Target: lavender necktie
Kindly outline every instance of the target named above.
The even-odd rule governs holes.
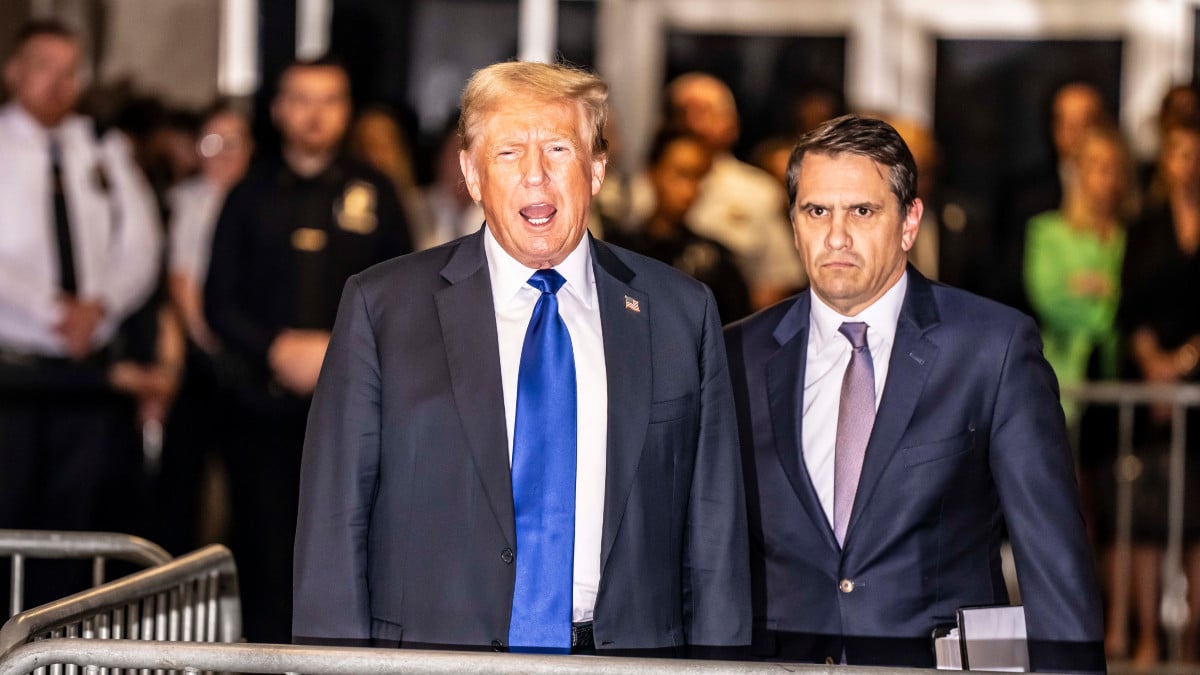
[[[843,544],[858,485],[866,448],[875,419],[875,393],[873,363],[866,339],[868,325],[863,322],[843,322],[838,331],[848,339],[852,347],[851,357],[844,374],[841,392],[835,447],[834,505],[833,513],[834,529],[839,546]]]

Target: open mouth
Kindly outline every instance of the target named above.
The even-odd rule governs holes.
[[[518,212],[526,221],[535,226],[543,226],[552,220],[558,210],[550,204],[542,203],[527,205]]]

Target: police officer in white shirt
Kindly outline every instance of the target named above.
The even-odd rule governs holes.
[[[16,36],[15,50],[4,66],[4,83],[12,102],[0,109],[0,305],[0,464],[0,528],[92,529],[104,484],[112,401],[105,374],[111,343],[122,320],[145,302],[154,287],[159,269],[160,235],[152,194],[133,160],[128,140],[114,132],[97,140],[91,120],[72,113],[80,91],[81,47],[76,33],[56,21],[27,24]]]

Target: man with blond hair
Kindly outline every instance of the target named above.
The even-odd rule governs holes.
[[[490,66],[474,74],[463,92],[460,162],[467,188],[486,216],[481,230],[443,246],[384,263],[350,279],[345,289],[310,415],[303,462],[295,564],[293,637],[301,642],[449,647],[569,653],[691,653],[690,647],[727,647],[749,643],[748,537],[731,390],[714,297],[705,286],[662,264],[595,240],[587,234],[590,203],[605,177],[606,84],[594,75],[560,65],[512,62]]]

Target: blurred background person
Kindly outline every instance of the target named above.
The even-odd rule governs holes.
[[[416,182],[413,156],[407,134],[393,113],[383,106],[377,105],[368,107],[359,113],[349,133],[347,147],[350,156],[375,168],[389,178],[394,186],[409,225],[417,224],[428,217],[423,194]]]
[[[1200,92],[1193,83],[1179,83],[1169,87],[1162,97],[1156,121],[1157,138],[1159,150],[1149,162],[1139,168],[1140,183],[1145,189],[1148,202],[1161,203],[1167,199],[1166,189],[1160,170],[1161,145],[1165,143],[1169,130],[1192,119],[1200,118]]]
[[[729,251],[718,243],[692,232],[686,223],[686,217],[699,193],[699,187],[712,165],[711,151],[701,139],[684,133],[667,131],[658,134],[651,146],[647,173],[654,190],[655,208],[649,219],[628,230],[632,234],[622,235],[610,227],[608,241],[664,262],[708,285],[713,290],[722,324],[748,316],[751,310],[748,288]]]
[[[484,222],[483,209],[469,197],[459,164],[460,140],[457,131],[457,117],[454,123],[445,129],[436,148],[434,160],[433,181],[425,190],[425,201],[429,214],[426,218],[413,224],[414,243],[417,250],[424,250],[453,240],[478,230]]]
[[[1076,81],[1066,83],[1055,90],[1048,111],[1048,127],[1053,159],[1039,169],[1014,177],[1010,182],[1003,212],[1000,216],[1002,261],[993,268],[993,286],[988,295],[1000,301],[1032,314],[1022,275],[1027,225],[1034,216],[1058,208],[1068,199],[1077,175],[1076,160],[1082,140],[1087,130],[1093,126],[1110,123],[1106,105],[1098,89],[1090,83]]]
[[[11,101],[0,110],[0,307],[0,473],[0,527],[81,530],[99,530],[115,468],[112,458],[117,402],[106,378],[109,363],[122,356],[114,338],[122,321],[148,298],[159,271],[160,231],[151,193],[133,158],[128,140],[116,131],[97,139],[91,119],[72,114],[79,96],[82,61],[80,38],[64,24],[45,21],[27,24],[16,36],[15,49],[4,65],[4,82]],[[50,566],[37,566],[47,577],[30,576],[25,604],[36,603],[79,590],[84,584],[75,575],[55,574]]]
[[[1067,389],[1091,379],[1115,379],[1118,373],[1118,338],[1115,322],[1121,287],[1120,279],[1125,247],[1125,225],[1132,216],[1129,197],[1132,186],[1132,162],[1118,131],[1107,127],[1096,127],[1084,135],[1076,162],[1076,188],[1067,194],[1061,207],[1035,216],[1028,225],[1023,274],[1027,292],[1039,322],[1046,357],[1058,377],[1060,387]],[[1079,411],[1069,402],[1064,403],[1070,423]]]
[[[1191,118],[1167,129],[1160,151],[1159,170],[1166,200],[1150,204],[1129,230],[1125,263],[1122,277],[1123,295],[1118,319],[1129,344],[1130,363],[1127,377],[1150,383],[1198,382],[1197,364],[1200,360],[1200,293],[1200,221],[1200,122]],[[1157,593],[1162,544],[1166,537],[1167,447],[1170,436],[1170,408],[1159,406],[1138,412],[1134,441],[1141,453],[1142,471],[1135,486],[1135,540],[1133,582],[1136,588],[1151,587]],[[1184,657],[1195,660],[1197,631],[1200,622],[1200,489],[1195,460],[1200,443],[1200,434],[1188,433],[1189,470],[1185,478],[1186,493],[1184,539],[1187,551],[1189,617],[1184,633]],[[1153,612],[1142,620],[1143,611],[1138,609],[1139,622],[1149,622],[1148,634],[1134,650],[1134,663],[1147,664],[1158,658]],[[1117,629],[1109,638],[1110,653],[1120,653],[1125,646],[1123,631]],[[1193,407],[1187,415],[1188,429],[1200,428],[1200,416]]]
[[[393,183],[375,169],[346,157],[341,150],[351,117],[349,80],[342,66],[330,59],[294,62],[283,71],[270,113],[282,137],[281,155],[257,162],[228,195],[216,227],[204,296],[206,318],[230,359],[240,361],[242,371],[231,380],[246,419],[230,457],[229,473],[233,513],[232,543],[238,560],[245,613],[245,635],[253,641],[289,642],[291,634],[291,567],[298,494],[299,467],[307,414],[344,284],[350,276],[374,264],[411,251],[409,232]]]
[[[213,485],[217,457],[225,455],[229,441],[237,437],[238,411],[220,387],[220,343],[209,326],[203,312],[203,289],[208,270],[214,230],[227,194],[245,175],[254,149],[248,117],[235,104],[220,100],[202,113],[194,149],[200,172],[173,188],[166,197],[171,216],[168,234],[167,287],[174,323],[185,336],[180,389],[166,418],[161,469],[155,489],[152,531],[154,540],[176,556],[214,540],[219,530],[220,509],[201,511],[201,502],[212,503],[201,487]]]
[[[763,307],[787,296],[804,283],[803,265],[792,243],[791,229],[786,218],[786,193],[767,173],[735,158],[731,151],[739,133],[737,110],[732,93],[723,82],[709,74],[694,72],[679,76],[666,86],[666,128],[691,133],[706,142],[713,157],[713,165],[700,188],[700,193],[687,218],[692,232],[720,243],[732,252],[750,288],[754,308]]]

